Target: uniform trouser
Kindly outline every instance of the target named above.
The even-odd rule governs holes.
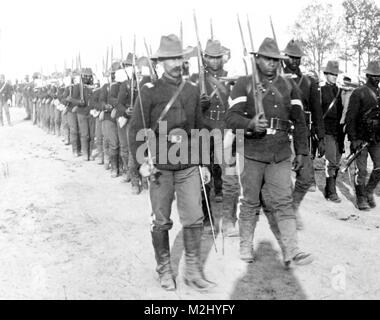
[[[117,130],[120,148],[120,156],[122,160],[124,168],[123,168],[125,172],[128,170],[129,154],[128,134],[128,129],[127,125],[124,125],[122,129],[117,122],[117,124]]]
[[[315,184],[315,180],[314,171],[313,161],[311,155],[309,155],[304,157],[303,156],[304,160],[303,166],[301,169],[297,171],[296,176],[295,187],[293,193],[293,199],[294,203],[298,204],[301,202],[311,185]]]
[[[37,103],[32,101],[32,121],[33,125],[36,125],[37,123]]]
[[[94,145],[95,133],[95,123],[94,118],[90,115],[88,115],[77,113],[80,136],[82,154],[86,157],[90,157]]]
[[[62,112],[55,107],[54,110],[54,120],[55,134],[59,136],[60,136],[61,132],[61,128],[62,118]]]
[[[102,121],[103,139],[103,148],[105,155],[109,157],[118,156],[119,154],[119,140],[117,130],[117,126],[116,122],[107,119]]]
[[[99,117],[96,117],[95,120],[95,141],[97,149],[99,156],[102,159],[104,157],[103,150],[103,128],[102,130],[103,124],[102,126],[103,121],[100,120]]]
[[[56,107],[52,102],[49,106],[49,130],[50,132],[55,134],[55,111]]]
[[[285,260],[287,260],[295,255],[298,251],[295,214],[292,205],[291,159],[284,160],[278,163],[265,163],[244,158],[244,168],[241,174],[241,180],[243,196],[241,200],[239,220],[241,224],[256,224],[263,200],[273,215],[279,229],[281,241],[285,248]],[[271,214],[267,211],[266,214]]]
[[[31,110],[31,103],[30,99],[26,96],[24,96],[23,99],[23,101],[26,112],[28,118],[31,118],[32,111]]]
[[[159,183],[150,182],[150,198],[152,206],[152,231],[163,231],[172,229],[173,221],[170,219],[172,203],[174,198],[174,193],[176,193],[177,205],[178,212],[181,224],[185,229],[194,226],[201,226],[203,223],[203,214],[201,206],[201,184],[198,166],[194,166],[183,170],[173,171],[161,170],[161,174],[158,179]]]
[[[80,150],[80,136],[78,118],[78,114],[71,111],[67,111],[67,118],[70,131],[70,140],[72,147],[73,152],[79,152]]]
[[[366,148],[362,151],[356,160],[356,166],[357,168],[355,172],[355,184],[358,185],[364,185],[366,184],[367,172],[367,165],[368,153],[369,153],[372,161],[374,170],[380,170],[380,143],[376,143],[378,144],[371,144]]]
[[[3,117],[3,108],[7,119],[8,124],[10,125],[11,123],[10,117],[9,106],[7,102],[8,101],[0,101],[0,124],[2,125],[4,124]]]
[[[70,129],[68,119],[68,111],[62,111],[61,124],[61,130],[64,137],[66,143],[69,143],[70,141]]]
[[[342,155],[339,150],[339,146],[337,137],[330,135],[326,135],[325,138],[325,148],[326,170],[326,177],[335,177],[339,169]]]

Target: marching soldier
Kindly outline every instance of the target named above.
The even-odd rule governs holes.
[[[253,240],[254,232],[259,216],[262,203],[271,209],[265,214],[274,215],[268,217],[271,228],[279,242],[283,252],[284,263],[287,268],[292,263],[299,265],[311,263],[313,259],[311,255],[301,251],[298,247],[295,215],[292,204],[291,161],[291,151],[289,138],[290,120],[294,122],[294,144],[296,156],[294,163],[294,170],[299,170],[302,166],[304,157],[309,154],[307,143],[307,129],[302,109],[302,104],[300,95],[292,82],[277,74],[280,59],[285,59],[280,52],[274,39],[266,38],[261,45],[258,52],[253,54],[257,55],[256,65],[260,83],[258,90],[262,90],[262,101],[264,114],[256,114],[253,90],[252,76],[248,76],[239,78],[231,93],[230,105],[226,115],[227,126],[233,130],[244,129],[246,133],[244,141],[244,154],[239,154],[244,159],[244,167],[240,175],[243,195],[241,202],[239,219],[240,245],[240,256],[243,261],[250,262],[254,260]]]
[[[309,151],[312,146],[312,141],[317,140],[318,144],[319,156],[324,156],[324,138],[325,134],[324,129],[324,124],[322,116],[320,89],[317,81],[301,72],[300,67],[301,59],[304,54],[298,44],[292,39],[287,45],[284,52],[288,59],[284,60],[286,66],[284,72],[291,75],[302,98],[302,102],[304,110],[306,123],[309,129]],[[304,160],[303,167],[297,171],[295,186],[293,193],[293,205],[296,215],[298,231],[302,229],[303,225],[299,211],[300,204],[306,193],[309,191],[315,190],[316,184],[315,180],[313,163],[311,153]]]
[[[336,84],[338,74],[342,73],[339,69],[339,65],[338,61],[328,61],[326,68],[323,71],[326,77],[326,84],[321,87],[322,102],[322,106],[325,129],[325,147],[326,169],[326,176],[325,197],[326,199],[339,204],[341,201],[337,194],[336,187],[336,180],[338,175],[342,154],[344,151],[344,147],[341,140],[343,136],[342,131],[342,127],[340,124],[340,120],[342,116],[343,108],[341,96],[341,91]]]
[[[134,107],[129,137],[131,150],[136,162],[141,164],[143,159],[138,159],[137,152],[143,142],[137,140],[137,133],[145,127],[156,134],[154,141],[148,139],[148,146],[162,139],[167,143],[157,146],[156,152],[152,155],[155,159],[155,167],[151,166],[153,159],[149,160],[147,165],[150,175],[150,198],[152,206],[152,220],[151,233],[153,246],[157,263],[156,271],[158,272],[161,286],[166,290],[176,290],[176,284],[172,271],[170,260],[169,231],[172,227],[173,222],[170,218],[173,199],[176,194],[180,220],[183,226],[183,235],[185,254],[185,268],[184,279],[186,284],[200,291],[208,290],[215,285],[205,278],[201,265],[200,249],[203,224],[203,214],[201,206],[201,188],[200,171],[208,184],[210,178],[210,174],[207,167],[198,167],[198,164],[190,163],[191,148],[193,136],[191,130],[204,128],[200,106],[200,97],[199,88],[190,82],[183,80],[182,76],[183,52],[182,43],[176,35],[172,34],[168,36],[162,36],[159,48],[155,55],[165,71],[162,77],[154,83],[146,83],[141,90],[141,99],[137,99]],[[168,148],[180,148],[189,147],[188,157],[182,158],[177,162],[171,159]],[[181,144],[186,141],[185,145]]]
[[[365,71],[367,79],[366,84],[354,90],[350,98],[348,109],[346,116],[346,130],[351,146],[352,151],[356,152],[366,141],[368,144],[360,154],[356,160],[355,187],[358,209],[365,210],[376,207],[374,196],[374,191],[380,180],[380,92],[379,88],[380,78],[380,63],[371,61]],[[368,152],[373,162],[373,169],[367,183],[366,184],[367,170],[367,164]]]
[[[5,80],[5,76],[4,75],[0,75],[0,122],[1,126],[4,126],[3,115],[3,108],[5,113],[7,120],[8,125],[11,126],[12,124],[11,122],[9,108],[11,107],[13,90],[11,85],[10,82]]]

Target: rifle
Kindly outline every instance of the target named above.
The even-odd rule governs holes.
[[[203,61],[203,53],[199,37],[197,21],[196,15],[194,10],[193,14],[195,30],[197,39],[197,52],[198,62],[199,76],[199,80],[201,95],[203,95],[207,94],[206,88],[205,77],[205,69]]]
[[[369,144],[368,142],[364,142],[355,152],[351,152],[349,156],[346,158],[347,162],[340,170],[341,173],[345,173],[348,169],[351,164],[352,164],[354,160],[358,158],[358,157],[361,153],[368,145]]]
[[[154,82],[158,79],[158,76],[156,70],[153,66],[152,64],[151,57],[147,44],[145,38],[144,39],[144,44],[146,51],[148,59],[149,69],[150,73],[151,81]]]
[[[239,29],[241,37],[243,48],[243,54],[245,58],[246,56],[247,58],[248,54],[246,47],[243,33],[240,22],[239,15],[237,15]],[[245,69],[246,75],[248,75],[248,68],[246,60],[243,57],[243,61]]]
[[[183,33],[182,20],[180,23],[180,38],[182,45],[183,43]],[[145,40],[144,41],[145,43]]]
[[[210,32],[211,40],[214,40],[214,35],[213,28],[212,19],[210,19]]]
[[[271,16],[270,17],[270,23],[273,36],[273,38],[275,42],[277,47],[279,48],[278,45],[277,39]],[[282,61],[280,61],[279,66],[279,73],[283,75],[284,73],[284,67],[282,63]]]
[[[121,56],[121,60],[123,63],[123,46],[122,37],[120,37],[120,44]]]
[[[81,102],[84,102],[84,89],[82,75],[82,68],[80,54],[79,52],[78,57],[78,61],[80,72],[80,84],[79,82],[80,88],[80,98]]]
[[[248,16],[247,17],[247,26],[249,33],[251,48],[252,54],[250,57],[252,68],[252,82],[253,86],[252,89],[253,97],[255,105],[255,113],[257,114],[262,113],[264,118],[265,118],[265,116],[263,104],[262,90],[260,81],[258,73],[256,66],[256,62],[255,58],[254,51],[253,39],[251,30],[250,23]],[[240,27],[240,20],[238,20],[239,24]]]
[[[135,67],[136,63],[135,57],[136,47],[136,37],[134,33],[133,47],[132,62],[132,71],[131,88],[131,106],[133,106],[134,98],[134,96],[135,78],[137,82],[137,80]]]

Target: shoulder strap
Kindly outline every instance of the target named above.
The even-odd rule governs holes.
[[[338,88],[338,91],[332,102],[330,104],[328,108],[324,114],[323,115],[323,119],[327,116],[328,112],[333,108],[341,92],[341,90],[342,89]]]
[[[182,81],[182,82],[170,100],[161,113],[154,126],[153,131],[155,131],[160,122],[161,122],[172,106],[177,99],[179,95],[183,89],[186,83],[186,81]]]

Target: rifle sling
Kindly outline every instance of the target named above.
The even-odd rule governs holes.
[[[163,119],[170,109],[179,96],[179,95],[183,89],[186,83],[186,81],[182,81],[180,85],[170,100],[161,113],[153,128],[151,129],[155,132],[159,124]]]
[[[340,88],[338,88],[338,91],[332,102],[330,104],[328,108],[324,114],[323,113],[323,118],[324,120],[330,110],[333,108],[337,100],[339,95],[341,92]]]

